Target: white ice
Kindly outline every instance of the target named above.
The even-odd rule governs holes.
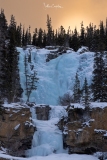
[[[63,149],[63,144],[62,131],[60,131],[57,125],[57,124],[62,117],[66,117],[67,115],[65,108],[67,107],[57,106],[51,106],[51,110],[49,116],[49,120],[37,120],[36,115],[34,115],[36,107],[31,109],[32,113],[33,120],[32,118],[33,123],[37,129],[37,131],[35,132],[33,137],[32,148],[26,151],[26,155],[29,157],[34,156],[45,156],[49,155],[53,153],[59,153],[66,152]]]

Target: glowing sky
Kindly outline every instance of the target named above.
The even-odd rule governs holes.
[[[66,30],[70,25],[72,30],[73,30],[75,26],[76,26],[79,31],[80,27],[80,24],[83,20],[84,24],[84,26],[86,26],[91,22],[97,25],[98,26],[101,19],[102,21],[103,19],[104,23],[107,16],[107,0],[0,0],[0,7],[4,9],[6,16],[6,17],[9,22],[10,18],[10,15],[14,15],[19,25],[20,21],[26,28],[30,25],[31,25],[31,29],[33,32],[35,27],[40,28],[40,27],[44,29],[46,28],[46,17],[48,13],[52,20],[52,25],[54,29],[55,29],[63,25]]]

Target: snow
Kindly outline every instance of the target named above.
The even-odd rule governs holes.
[[[17,130],[20,126],[20,124],[19,124],[15,126],[14,129],[15,130]]]
[[[49,159],[54,160],[87,160],[85,159],[90,160],[98,160],[98,158],[94,156],[90,155],[81,155],[75,154],[69,155],[64,153],[62,154],[52,154],[48,156],[44,157],[40,156],[36,156],[28,158],[23,158],[15,157],[7,155],[0,153],[0,157],[5,158],[12,160],[14,159],[15,160],[51,160]]]
[[[98,133],[103,133],[104,135],[102,136],[107,137],[107,130],[98,129],[94,129],[95,132]]]
[[[85,126],[86,128],[86,126],[90,127],[90,122],[96,121],[93,119],[91,119],[87,121],[82,123],[83,127]]]
[[[51,51],[47,49],[43,48],[44,49],[37,49],[31,46],[31,47],[24,50],[22,48],[18,48],[16,49],[20,52],[19,57],[19,61],[20,79],[21,85],[24,91],[23,94],[23,100],[26,101],[25,84],[25,74],[24,61],[25,55],[29,55],[29,51],[31,54],[31,63],[28,63],[29,72],[34,72],[30,70],[30,64],[34,65],[34,70],[38,71],[37,72],[37,77],[39,78],[39,82],[37,84],[37,89],[36,91],[32,91],[30,98],[31,103],[32,102],[36,102],[38,104],[58,105],[59,105],[59,97],[63,96],[68,91],[72,93],[76,72],[78,72],[78,75],[80,82],[82,88],[84,81],[85,77],[87,78],[89,86],[91,84],[92,78],[93,65],[94,53],[92,52],[86,52],[82,54],[79,54],[79,51],[77,52],[70,50],[54,59],[53,59],[48,62],[46,62],[47,55],[50,54]]]
[[[80,108],[84,109],[86,107],[82,105],[83,104],[77,103],[70,103],[70,109],[76,108]]]
[[[94,131],[98,133],[98,132],[103,133],[107,131],[100,129],[94,129]]]
[[[3,107],[5,107],[7,109],[8,108],[9,111],[9,108],[13,108],[13,109],[16,109],[13,112],[15,112],[16,113],[20,111],[20,108],[29,108],[29,106],[27,104],[23,103],[22,105],[21,103],[11,103],[11,104],[5,103],[3,104]],[[17,111],[16,111],[17,110]]]
[[[107,102],[92,102],[90,106],[90,108],[97,108],[98,107],[103,109],[103,108],[107,107]]]

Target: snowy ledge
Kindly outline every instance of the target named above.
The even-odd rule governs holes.
[[[102,109],[107,107],[107,102],[91,102],[90,105],[91,110],[93,108],[101,108]],[[70,109],[76,108],[80,108],[85,109],[85,106],[81,105],[83,104],[77,103],[71,103],[70,105]]]
[[[19,103],[13,103],[9,104],[7,103],[3,104],[3,107],[6,108],[16,108],[14,109],[18,108],[16,109],[23,108],[38,107],[44,107],[49,106],[51,108],[57,108],[59,111],[61,108],[61,107],[65,109],[67,109],[68,106],[64,106],[56,105],[52,106],[54,105],[40,104],[35,104],[33,103],[31,107],[29,104],[23,103],[22,105],[19,101]],[[90,105],[91,110],[93,108],[102,108],[102,109],[107,107],[107,102],[91,102]],[[81,105],[83,104],[77,103],[70,103],[70,109],[76,108],[80,108],[85,109],[85,106]]]

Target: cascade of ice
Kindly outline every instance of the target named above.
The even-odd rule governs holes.
[[[70,51],[69,53],[66,53],[57,57],[58,58],[53,59],[48,62],[46,62],[46,58],[50,51],[46,49],[37,49],[34,47],[29,48],[29,47],[25,50],[24,51],[21,47],[16,49],[20,52],[19,57],[19,61],[20,79],[21,85],[24,91],[23,94],[23,100],[26,101],[26,97],[25,80],[25,69],[24,62],[25,54],[29,55],[30,53],[31,57],[31,64],[29,62],[28,65],[30,70],[30,65],[34,65],[34,68],[37,72],[37,76],[39,79],[38,83],[36,84],[37,86],[37,90],[33,90],[30,96],[30,102],[35,102],[38,104],[58,105],[60,103],[58,103],[60,98],[58,98],[62,96],[67,92],[68,92],[72,95],[73,86],[74,86],[76,72],[78,72],[78,74],[81,86],[83,85],[85,77],[87,78],[89,86],[91,83],[92,79],[93,61],[94,53],[90,52],[85,52],[87,53],[80,54],[77,52]]]
[[[61,108],[58,109],[54,107],[52,108],[50,113],[49,120],[44,120],[46,121],[41,120],[37,120],[35,113],[36,108],[31,108],[32,116],[33,123],[37,129],[34,134],[32,144],[32,148],[26,151],[26,155],[29,157],[37,155],[38,156],[46,156],[53,153],[62,153],[63,151],[63,144],[62,133],[59,129],[57,125],[54,125],[58,123],[59,119],[61,116],[66,114],[65,111],[61,105]],[[57,111],[54,110],[56,109]]]

